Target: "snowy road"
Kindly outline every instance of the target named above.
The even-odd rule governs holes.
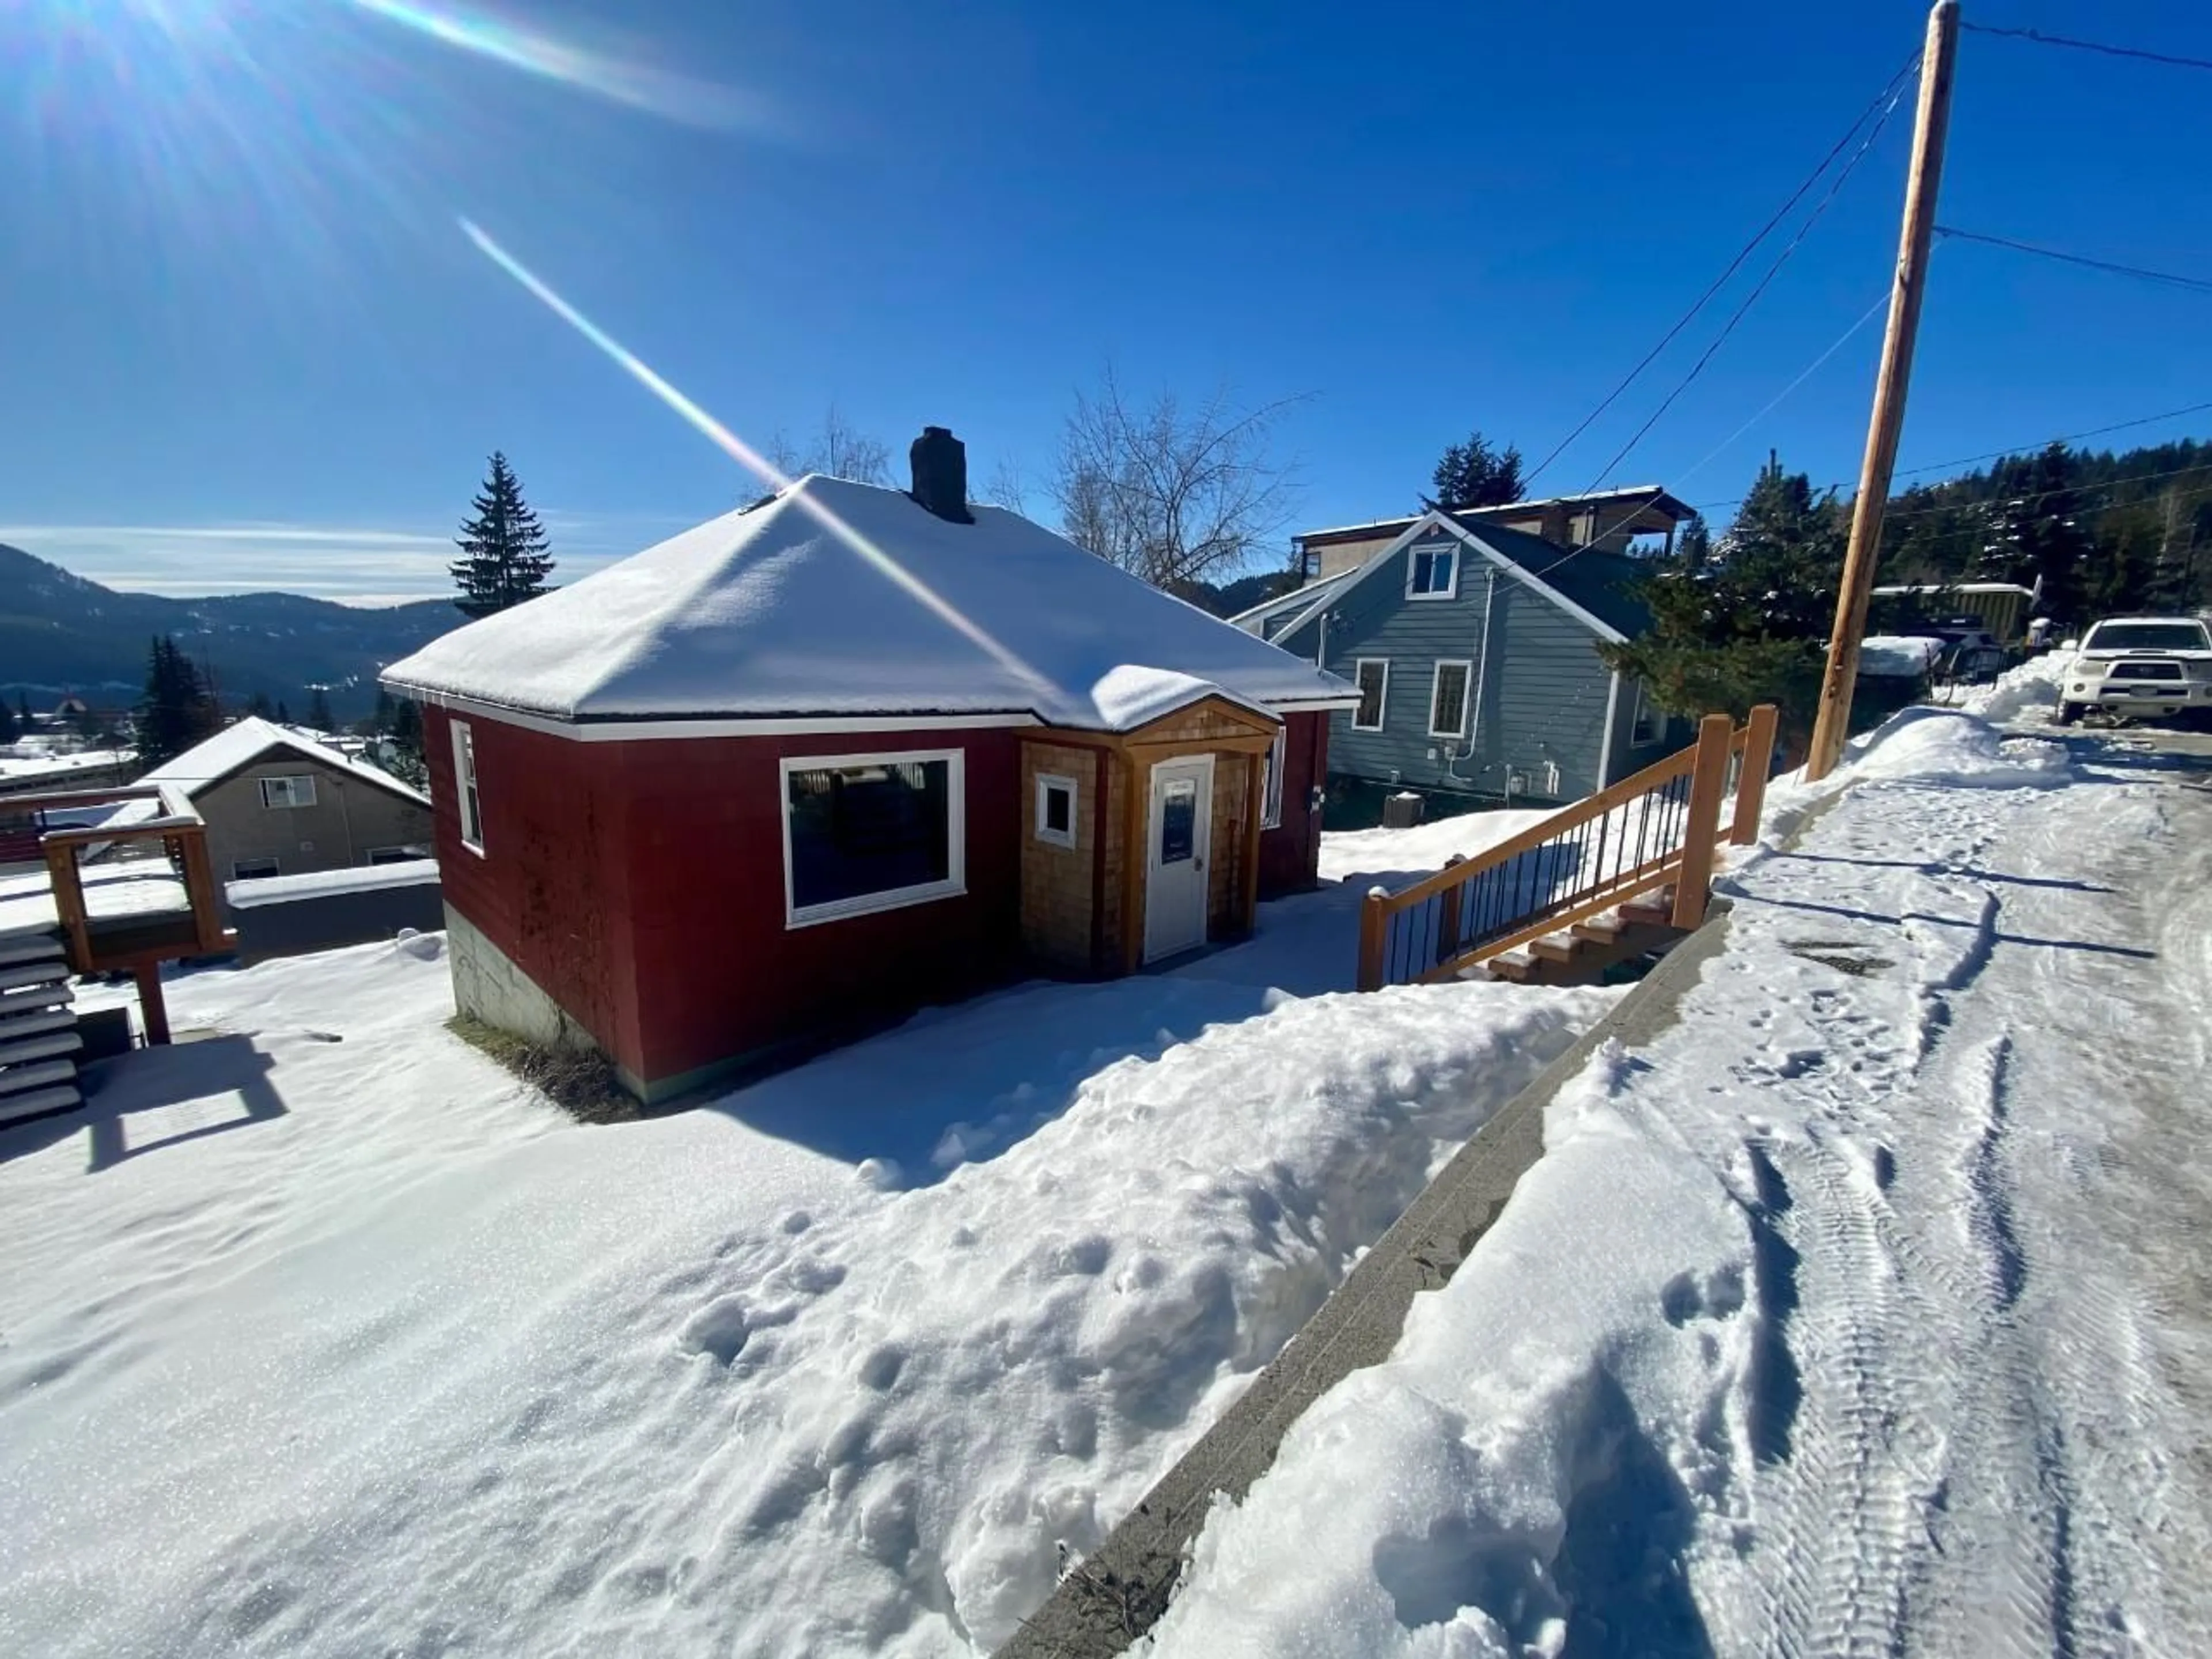
[[[1788,850],[1755,854],[1734,875],[1729,940],[1668,1035],[1641,1053],[1604,1054],[1547,1122],[1547,1154],[1451,1285],[1418,1304],[1398,1354],[1316,1404],[1243,1505],[1216,1515],[1155,1644],[1165,1653],[2174,1655],[2212,1651],[2212,1467],[2199,1426],[2212,1402],[2212,1179],[2201,1152],[2212,1124],[2212,793],[2134,741],[2003,742],[1978,721],[1910,716]]]

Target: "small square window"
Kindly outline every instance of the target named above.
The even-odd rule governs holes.
[[[233,863],[231,874],[234,880],[247,880],[273,878],[280,874],[279,861],[273,858],[241,860]]]
[[[261,778],[258,781],[263,806],[269,809],[297,809],[314,806],[316,800],[315,779],[310,775],[294,775]]]
[[[1039,774],[1036,780],[1036,836],[1037,840],[1065,848],[1073,848],[1077,844],[1076,823],[1077,784],[1073,779],[1063,775]]]
[[[1458,554],[1456,544],[1447,542],[1418,544],[1410,549],[1407,592],[1409,598],[1448,599],[1455,597]]]

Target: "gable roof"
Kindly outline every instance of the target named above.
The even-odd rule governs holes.
[[[1141,581],[1014,513],[975,504],[973,525],[951,524],[896,490],[811,474],[765,502],[712,520],[556,591],[447,635],[384,672],[386,684],[437,701],[467,702],[573,725],[805,717],[1019,714],[1051,725],[1106,731],[1130,730],[1181,702],[1218,693],[1261,709],[1349,705],[1355,696],[1345,682]]]
[[[248,715],[137,779],[139,784],[168,784],[191,799],[273,751],[281,757],[300,757],[330,769],[339,771],[427,807],[428,798],[390,774],[267,720]]]
[[[1277,616],[1299,613],[1345,583],[1357,573],[1355,568],[1320,579],[1249,608],[1226,619],[1243,631],[1264,637],[1264,623]]]
[[[1286,640],[1304,628],[1319,611],[1341,604],[1416,542],[1439,532],[1450,536],[1482,555],[1491,564],[1576,618],[1602,638],[1619,644],[1650,629],[1650,612],[1634,595],[1633,580],[1642,566],[1634,558],[1589,547],[1568,550],[1534,536],[1492,525],[1472,526],[1439,508],[1423,514],[1338,585],[1329,588],[1275,637]]]

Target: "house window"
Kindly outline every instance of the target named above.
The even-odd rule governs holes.
[[[1429,727],[1430,736],[1457,738],[1464,736],[1472,662],[1464,660],[1439,660],[1435,666]]]
[[[1286,724],[1279,726],[1265,759],[1261,824],[1262,829],[1279,829],[1282,822],[1288,727]]]
[[[485,852],[482,819],[481,805],[471,730],[465,721],[453,721],[456,790],[459,812],[460,835],[464,846],[479,854]]]
[[[314,806],[316,800],[315,779],[310,775],[261,778],[258,781],[263,806],[270,809],[295,809]]]
[[[279,861],[274,858],[259,858],[234,861],[231,873],[233,880],[246,880],[274,878],[280,873]]]
[[[1075,813],[1078,786],[1073,779],[1064,775],[1039,774],[1036,780],[1036,835],[1037,840],[1072,849],[1076,844]]]
[[[964,892],[964,775],[961,750],[812,757],[782,761],[787,924],[793,927],[930,901]]]
[[[1352,729],[1361,731],[1379,731],[1382,727],[1386,708],[1389,666],[1388,659],[1356,659],[1354,679],[1361,699],[1351,721]]]
[[[1644,688],[1639,683],[1635,688],[1632,720],[1631,739],[1632,745],[1648,745],[1658,741],[1658,724],[1654,712],[1648,703]]]
[[[394,846],[368,848],[366,860],[370,866],[389,865],[421,860],[431,856],[425,848],[409,846]]]
[[[1417,545],[1410,549],[1407,595],[1413,599],[1449,599],[1455,596],[1459,549],[1448,543],[1437,544]]]

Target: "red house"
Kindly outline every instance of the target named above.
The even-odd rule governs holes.
[[[935,427],[914,445],[911,493],[813,476],[550,594],[459,629],[386,671],[385,684],[422,702],[456,998],[463,1012],[544,1042],[595,1045],[641,1098],[657,1100],[880,1017],[1030,972],[1110,977],[1250,931],[1258,899],[1315,883],[1328,711],[1357,703],[1346,683],[1146,585],[1013,513],[967,502],[963,446]]]

